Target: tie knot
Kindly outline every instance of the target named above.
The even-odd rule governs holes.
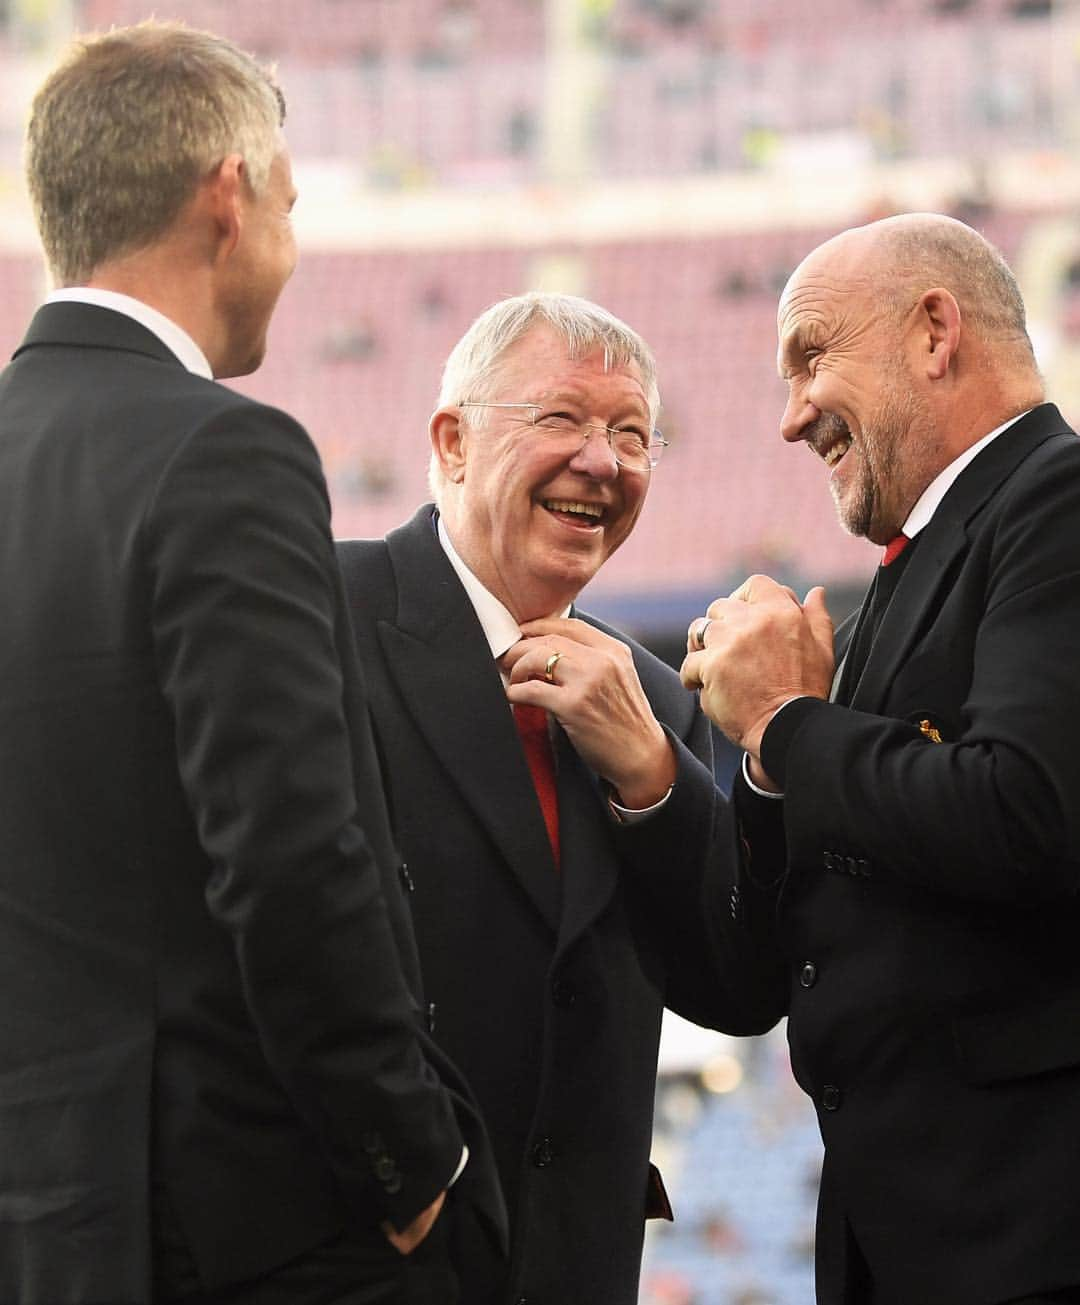
[[[881,565],[888,566],[899,557],[911,540],[902,532],[889,541],[885,549]]]

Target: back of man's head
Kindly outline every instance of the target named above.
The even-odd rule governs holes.
[[[105,263],[151,245],[169,229],[200,182],[230,152],[243,155],[249,181],[257,194],[266,184],[284,116],[284,101],[271,75],[250,56],[219,37],[172,23],[148,22],[75,41],[34,99],[26,140],[27,177],[37,222],[55,282],[63,286],[83,284]]]
[[[910,213],[883,220],[864,229],[875,234],[886,274],[882,279],[882,292],[904,313],[920,292],[939,284],[953,293],[966,324],[994,349],[1014,349],[1032,360],[1031,343],[1027,333],[1025,306],[1016,279],[1000,251],[975,230],[954,218],[932,213]]]

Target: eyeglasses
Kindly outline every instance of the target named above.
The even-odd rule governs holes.
[[[464,401],[456,406],[526,410],[530,414],[524,421],[554,442],[559,441],[565,445],[566,452],[572,456],[583,448],[592,432],[603,432],[617,464],[627,470],[648,472],[657,466],[668,442],[658,430],[648,430],[641,426],[607,427],[583,421],[564,411],[547,411],[543,405],[535,403]]]

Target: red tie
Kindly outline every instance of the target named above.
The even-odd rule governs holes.
[[[560,865],[560,847],[557,790],[554,759],[548,727],[547,713],[540,707],[519,704],[513,706],[513,713],[543,815],[556,866]]]
[[[910,542],[910,538],[901,532],[892,539],[886,546],[881,565],[887,567],[899,556]]]

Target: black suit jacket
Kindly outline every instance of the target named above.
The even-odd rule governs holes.
[[[727,807],[711,779],[708,723],[673,671],[628,639],[645,692],[675,746],[679,776],[666,808],[643,825],[615,825],[596,780],[559,733],[557,747],[562,869],[555,869],[541,813],[499,675],[472,605],[437,540],[430,504],[384,541],[345,541],[338,546],[390,795],[394,825],[415,889],[411,901],[435,1036],[469,1077],[487,1121],[512,1216],[515,1249],[506,1300],[558,1301],[560,1305],[634,1305],[650,1174],[649,1154],[660,1015],[665,1003],[698,1021],[746,1033],[768,1026],[757,991],[731,979],[723,939],[730,905]]]
[[[1080,772],[1075,751],[1080,732],[1080,443],[1053,406],[1044,404],[992,442],[960,475],[917,542],[848,706],[801,699],[783,710],[766,732],[762,759],[783,787],[788,867],[773,946],[791,974],[789,1031],[795,1074],[818,1107],[826,1151],[818,1239],[820,1301],[842,1301],[852,1235],[876,1280],[875,1305],[980,1305],[1080,1281]]]
[[[433,1072],[413,996],[417,964],[332,546],[324,481],[315,448],[292,419],[187,372],[155,337],[129,318],[91,305],[55,304],[41,309],[0,383],[0,578],[4,631],[0,646],[0,961],[0,1300],[35,1305],[148,1300],[151,1190],[168,1204],[207,1287],[258,1275],[344,1227],[375,1239],[381,1218],[403,1225],[444,1187],[461,1154],[460,1111],[478,1167],[484,1164],[483,1134]]]

